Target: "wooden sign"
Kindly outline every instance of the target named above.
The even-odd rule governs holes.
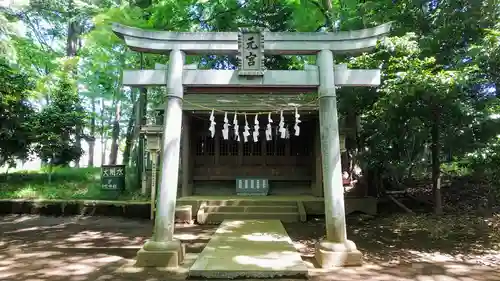
[[[119,191],[125,189],[125,165],[103,165],[101,168],[101,188],[104,190],[115,190]]]
[[[239,52],[238,57],[239,65],[238,74],[245,76],[262,76],[264,73],[264,37],[262,33],[254,31],[242,30],[238,36],[238,40]]]

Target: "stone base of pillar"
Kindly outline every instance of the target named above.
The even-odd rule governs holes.
[[[315,249],[315,258],[319,265],[323,268],[331,268],[349,266],[362,266],[362,253],[357,249],[355,243],[352,241],[348,240],[344,243],[335,243],[326,241],[322,241],[316,244]]]
[[[185,252],[185,248],[179,240],[176,240],[168,242],[162,242],[148,241],[137,253],[135,267],[154,267],[173,268],[177,268],[182,262],[184,258]]]

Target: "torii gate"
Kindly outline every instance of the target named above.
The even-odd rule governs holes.
[[[216,89],[218,93],[239,93],[243,88],[249,92],[272,93],[281,92],[292,93],[319,92],[319,111],[326,231],[326,239],[317,244],[315,257],[320,265],[325,268],[344,265],[360,265],[362,256],[354,242],[347,239],[341,165],[336,94],[335,86],[376,86],[380,84],[380,70],[350,70],[344,65],[334,65],[334,53],[358,53],[370,50],[375,46],[379,38],[389,33],[391,24],[387,23],[373,28],[355,31],[330,33],[307,32],[303,33],[285,32],[266,32],[245,30],[240,32],[175,32],[143,30],[114,24],[113,29],[131,49],[143,52],[158,53],[169,53],[169,64],[166,70],[126,70],[123,74],[123,84],[130,86],[167,86],[166,113],[164,119],[164,130],[161,149],[160,189],[153,236],[137,254],[137,266],[177,266],[183,259],[183,248],[180,241],[173,239],[175,207],[177,194],[183,99],[184,94],[195,93],[211,93],[210,89]],[[263,64],[263,54],[300,55],[317,55],[317,66],[307,66],[304,70],[282,70],[266,71]],[[238,70],[199,70],[192,66],[185,66],[185,55],[202,55],[205,54],[237,55],[240,61]]]

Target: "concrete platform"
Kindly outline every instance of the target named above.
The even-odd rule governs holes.
[[[220,226],[210,241],[189,270],[189,277],[216,278],[220,279],[235,278],[264,278],[285,277],[306,278],[308,270],[301,257],[294,247],[292,242],[282,224],[279,220],[225,220]]]

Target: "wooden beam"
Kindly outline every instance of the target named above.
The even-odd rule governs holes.
[[[215,127],[214,144],[214,161],[216,166],[218,166],[220,163],[220,134],[222,133],[220,129],[219,130],[220,124],[216,124]]]
[[[322,168],[321,147],[320,132],[319,123],[319,119],[314,120],[316,123],[314,129],[313,153],[312,161],[312,165],[314,169],[312,184],[312,194],[317,197],[324,197],[323,190],[323,181],[322,174],[323,176]]]
[[[310,181],[312,177],[301,175],[292,174],[286,175],[281,175],[277,176],[269,175],[262,173],[258,174],[262,177],[267,178],[272,181]],[[234,175],[200,175],[196,170],[193,177],[194,181],[232,181],[236,179],[236,171]],[[249,169],[245,166],[241,167],[245,169]],[[254,166],[257,167],[263,167],[261,166]],[[242,169],[238,169],[239,172]],[[273,168],[268,168],[271,169]]]
[[[227,87],[206,87],[208,86],[200,87],[195,87],[189,86],[185,88],[185,94],[233,94],[236,96],[243,94],[260,94],[264,93],[271,94],[285,94],[296,95],[300,93],[314,93],[318,91],[316,87],[258,87],[241,87],[235,86]]]
[[[192,186],[191,182],[192,174],[192,163],[193,158],[190,156],[192,155],[191,148],[192,150],[191,143],[191,126],[190,122],[191,116],[184,111],[182,122],[182,137],[181,135],[182,147],[181,153],[182,161],[182,185],[181,189],[182,193],[182,196],[192,196]]]
[[[213,88],[217,91],[221,90],[226,92],[233,91],[237,88],[236,93],[242,93],[247,88],[258,89],[262,92],[279,92],[281,88],[290,91],[295,89],[294,93],[300,92],[300,90],[306,90],[306,92],[315,91],[319,85],[319,74],[317,68],[309,68],[306,70],[267,70],[262,77],[251,79],[239,76],[236,70],[202,70],[184,69],[183,78],[183,85],[193,92],[210,92],[210,90],[203,88]],[[335,76],[335,86],[378,86],[380,83],[380,70],[376,69],[370,70],[348,69],[338,65],[334,74]],[[166,70],[125,70],[123,74],[123,84],[126,86],[141,87],[150,86],[165,86],[167,79]]]

